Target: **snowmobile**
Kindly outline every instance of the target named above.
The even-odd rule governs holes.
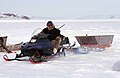
[[[37,38],[30,38],[32,39],[28,42],[24,43],[23,44],[21,47],[21,52],[20,54],[16,54],[16,57],[13,59],[9,59],[6,54],[5,56],[4,54],[3,58],[7,61],[15,60],[22,61],[22,60],[18,58],[29,56],[27,57],[30,57],[29,60],[31,63],[36,63],[45,62],[49,60],[51,58],[52,58],[57,55],[60,56],[61,54],[65,56],[65,49],[66,49],[70,48],[69,49],[74,46],[75,46],[75,42],[73,45],[70,45],[69,38],[62,35],[61,36],[62,41],[61,42],[59,49],[58,48],[57,53],[54,54],[53,50],[53,46],[52,44],[47,37],[49,34],[44,34],[39,37]],[[68,45],[67,47],[62,46],[65,44],[69,44]]]
[[[50,34],[41,34],[40,36],[36,38],[34,37],[32,37],[30,41],[22,44],[21,47],[21,52],[20,54],[16,54],[15,58],[11,59],[8,59],[10,58],[6,55],[3,56],[3,57],[6,61],[10,61],[14,60],[22,61],[24,60],[18,58],[27,57],[25,56],[29,57],[29,61],[32,63],[36,63],[45,62],[52,58],[54,58],[52,57],[59,55],[57,56],[64,55],[65,57],[65,49],[69,49],[75,46],[75,42],[73,45],[70,45],[69,38],[62,35],[61,36],[61,41],[60,46],[55,54],[53,51],[53,47],[54,48],[52,44],[49,40],[48,37]],[[10,53],[12,51],[7,50],[7,49],[8,48],[3,48],[6,49],[6,51]],[[69,46],[64,46],[66,44]]]

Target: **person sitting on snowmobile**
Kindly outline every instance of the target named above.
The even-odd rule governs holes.
[[[41,32],[36,35],[33,36],[29,42],[23,43],[23,44],[20,49],[21,51],[21,53],[20,54],[12,53],[12,55],[10,54],[9,56],[8,54],[3,57],[6,60],[11,60],[8,58],[11,58],[13,60],[20,60],[17,58],[26,57],[24,56],[29,56],[31,61],[34,62],[32,61],[36,62],[47,61],[44,59],[51,59],[46,57],[46,56],[50,56],[53,55],[53,56],[60,52],[64,52],[63,44],[69,44],[69,40],[68,37],[66,37],[60,34],[60,30],[56,28],[55,27],[53,23],[51,22],[53,21],[48,21],[46,25],[48,26],[41,31]],[[10,51],[6,49],[8,48],[5,48],[8,53],[11,53],[7,51]]]
[[[52,21],[48,21],[46,25],[47,27],[42,30],[41,32],[36,35],[35,35],[31,38],[36,38],[40,36],[42,35],[40,34],[49,34],[48,37],[48,39],[52,42],[53,46],[54,47],[53,52],[56,53],[58,48],[59,48],[61,42],[61,38],[60,35],[61,37],[60,30],[56,28],[55,27],[55,26]]]

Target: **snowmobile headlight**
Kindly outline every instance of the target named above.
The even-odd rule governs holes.
[[[36,42],[36,39],[31,39],[31,42]]]

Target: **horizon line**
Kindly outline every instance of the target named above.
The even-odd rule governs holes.
[[[75,18],[75,20],[73,19],[67,20],[69,19],[59,20],[55,20],[49,19],[51,20],[47,19],[45,20],[0,20],[0,22],[44,22],[48,21],[61,22],[111,22],[109,21],[113,22],[117,22],[118,21],[119,23],[120,19],[80,19],[76,20]]]

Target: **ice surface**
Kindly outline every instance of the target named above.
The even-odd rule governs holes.
[[[6,53],[0,53],[0,78],[120,78],[120,44],[120,21],[86,21],[82,20],[84,21],[64,21],[53,21],[57,27],[62,26],[60,25],[65,24],[65,26],[64,27],[60,29],[62,34],[69,37],[71,42],[72,42],[76,41],[77,42],[75,38],[74,36],[80,36],[88,34],[89,35],[102,35],[106,34],[115,35],[113,40],[112,47],[109,48],[101,52],[96,52],[92,51],[88,53],[79,53],[79,50],[76,50],[77,53],[76,54],[68,52],[66,57],[61,57],[57,59],[41,64],[32,64],[29,62],[23,62],[17,61],[7,62],[3,60],[3,55]],[[0,22],[0,34],[4,33],[4,34],[8,36],[8,38],[7,43],[12,44],[22,42],[20,41],[26,42],[30,40],[32,33],[36,28],[40,28],[42,29],[47,26],[45,21],[40,21],[34,22],[36,21],[33,22]],[[79,47],[79,44],[77,43],[76,47]]]

